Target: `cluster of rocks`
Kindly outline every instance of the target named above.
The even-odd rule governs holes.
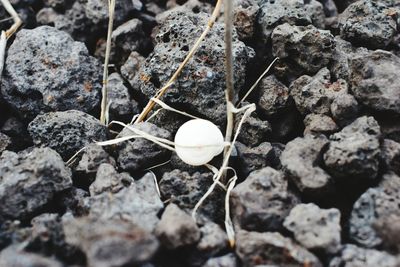
[[[400,2],[396,0],[235,0],[233,46],[235,83],[234,102],[240,99],[273,59],[280,58],[242,105],[255,102],[257,109],[243,124],[230,163],[239,179],[229,199],[232,222],[235,232],[235,247],[230,246],[224,227],[226,190],[218,185],[199,209],[195,221],[191,215],[192,210],[213,183],[213,174],[208,168],[185,165],[176,154],[143,138],[130,138],[134,133],[130,128],[106,127],[99,122],[102,81],[102,63],[104,59],[108,14],[107,0],[12,0],[13,5],[24,21],[24,27],[10,40],[1,81],[0,115],[0,266],[153,267],[179,266],[208,267],[287,266],[338,266],[400,267],[400,111]],[[129,123],[147,102],[170,78],[206,26],[213,7],[209,0],[165,1],[117,1],[112,35],[111,72],[108,82],[109,118]],[[163,101],[172,107],[212,121],[224,131],[225,121],[224,23],[218,19],[196,53],[164,96]],[[159,138],[172,140],[178,128],[188,118],[166,110],[159,110],[146,122],[130,126]],[[108,146],[95,144],[117,136],[128,140]],[[221,163],[221,156],[210,163],[218,167]],[[0,8],[0,19],[7,18],[5,10]]]

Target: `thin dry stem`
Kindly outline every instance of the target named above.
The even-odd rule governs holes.
[[[13,7],[9,1],[10,0],[0,0],[2,4],[8,13],[10,14],[14,21],[14,23],[6,32],[6,34],[7,38],[8,38],[14,34],[22,24],[22,21]]]
[[[215,7],[213,12],[208,22],[207,26],[201,35],[197,40],[191,49],[186,57],[180,65],[176,71],[170,79],[158,92],[154,98],[156,99],[160,99],[168,89],[176,80],[179,76],[185,66],[195,53],[202,42],[213,26],[220,12],[222,0],[218,0]],[[135,123],[138,123],[144,120],[148,114],[152,109],[154,107],[155,103],[152,98],[145,107],[137,119]]]
[[[115,0],[110,0],[108,1],[109,5],[109,19],[107,37],[106,49],[104,66],[103,75],[102,99],[101,104],[101,109],[100,120],[102,124],[107,125],[108,123],[108,87],[107,89],[108,83],[108,73],[109,61],[111,49],[111,41],[113,25],[114,18],[115,4]]]

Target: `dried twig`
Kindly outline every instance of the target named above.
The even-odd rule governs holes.
[[[111,41],[113,25],[114,18],[115,4],[115,0],[110,0],[108,1],[109,7],[109,19],[107,37],[106,49],[104,66],[103,75],[102,99],[101,104],[101,112],[100,119],[101,123],[105,124],[106,126],[108,123],[108,111],[109,107],[108,102],[108,72],[109,62],[111,47]]]
[[[167,90],[176,80],[179,76],[183,69],[191,58],[195,53],[200,45],[213,26],[220,12],[222,0],[218,0],[211,16],[205,29],[195,43],[191,49],[186,57],[180,65],[176,71],[169,80],[148,103],[143,110],[137,119],[135,123],[138,123],[144,120],[150,111],[151,111],[155,104],[154,99],[160,99]]]

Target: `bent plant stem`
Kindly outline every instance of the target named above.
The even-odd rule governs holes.
[[[198,49],[201,43],[205,38],[212,28],[216,20],[219,15],[222,3],[223,0],[218,0],[215,7],[213,12],[207,24],[207,26],[195,43],[187,55],[178,68],[169,80],[158,92],[154,98],[156,99],[160,99],[168,89],[176,80],[179,76],[185,66]],[[134,123],[138,123],[144,120],[148,114],[154,107],[155,103],[152,98],[145,107],[139,116]]]
[[[233,102],[234,90],[233,62],[232,45],[232,35],[233,13],[233,0],[225,0],[224,5],[225,34],[225,58],[226,80],[226,85],[225,94],[226,100],[227,124],[226,128],[225,141],[229,143],[231,141],[233,130],[234,120],[234,116],[229,104]],[[230,156],[229,151],[229,147],[225,147],[224,152],[224,158]],[[225,171],[221,182],[224,182],[226,175]]]
[[[111,41],[113,25],[114,18],[115,4],[115,0],[110,0],[108,1],[109,7],[109,19],[107,37],[106,49],[104,66],[103,73],[103,81],[102,94],[101,109],[100,120],[102,124],[107,125],[108,123],[108,106],[109,108],[108,101],[108,68],[111,49]]]

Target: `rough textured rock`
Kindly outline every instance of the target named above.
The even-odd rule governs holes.
[[[117,193],[122,189],[131,185],[134,181],[132,177],[127,173],[119,173],[115,170],[114,166],[106,163],[102,163],[98,168],[95,181],[90,185],[89,190],[92,196],[102,194],[100,193],[106,192]]]
[[[363,0],[354,3],[347,7],[345,11],[339,16],[340,33],[343,38],[359,46],[365,46],[372,49],[385,48],[392,40],[396,32],[396,22],[395,18],[396,14],[395,10],[391,10],[383,1]]]
[[[282,225],[284,218],[288,215],[290,210],[298,203],[298,198],[288,191],[288,187],[287,180],[282,173],[269,167],[252,172],[245,180],[234,188],[231,193],[232,215],[234,223],[238,225],[242,229],[253,231],[278,231],[282,229]]]
[[[244,145],[237,141],[235,144],[236,152],[237,150],[238,161],[240,168],[241,173],[246,176],[251,172],[269,166],[273,167],[277,167],[280,165],[279,156],[273,146],[269,142],[264,142],[257,146],[251,148]]]
[[[280,1],[257,1],[260,5],[260,11],[257,17],[257,21],[259,25],[260,30],[262,39],[265,43],[269,41],[271,34],[275,27],[284,23],[288,23],[292,25],[307,25],[312,23],[311,18],[309,13],[305,10],[304,5],[304,1],[298,0],[284,0]]]
[[[330,145],[324,156],[325,165],[328,171],[336,178],[347,178],[355,180],[362,179],[371,180],[376,178],[379,170],[380,152],[380,143],[379,139],[381,134],[379,125],[373,117],[362,116],[339,132],[330,137]]]
[[[211,258],[201,267],[237,267],[238,265],[237,260],[234,254],[230,253],[232,254],[228,254],[221,256],[213,258]]]
[[[293,232],[295,239],[302,245],[309,250],[322,251],[333,254],[337,252],[340,248],[341,242],[341,237],[340,214],[339,210],[333,208],[331,209],[321,209],[316,205],[311,203],[309,204],[300,204],[294,207],[284,221],[284,225],[289,231]]]
[[[191,245],[199,241],[201,235],[200,230],[191,216],[174,204],[169,204],[166,208],[155,230],[155,234],[163,245],[164,246],[169,249],[176,249],[180,247]]]
[[[282,112],[286,110],[292,104],[292,100],[289,94],[289,89],[282,83],[273,75],[271,75],[266,77],[261,80],[258,86],[258,96],[259,98],[258,103],[258,107],[260,110],[260,112],[266,116],[272,116],[277,115]]]
[[[203,173],[197,172],[190,174],[177,169],[170,172],[164,173],[159,183],[160,191],[163,199],[170,200],[171,203],[174,203],[184,210],[191,212],[200,199],[206,192],[212,183],[213,174],[210,172]],[[221,219],[224,214],[223,207],[224,199],[224,195],[217,185],[216,189],[198,210],[198,216],[204,216],[214,221]]]
[[[72,185],[70,170],[66,168],[62,159],[55,151],[48,148],[36,148],[30,151],[24,151],[17,154],[13,152],[6,151],[1,155],[0,160],[0,217],[16,219],[27,219],[50,202],[57,193],[71,187]]]
[[[333,258],[328,267],[339,267],[343,266],[348,267],[354,267],[358,266],[369,267],[374,267],[378,266],[385,267],[397,267],[398,265],[397,261],[395,257],[385,252],[380,251],[371,249],[366,249],[358,247],[354,245],[348,244],[342,250],[340,256]]]
[[[388,139],[384,139],[382,145],[382,157],[386,170],[395,172],[398,175],[400,175],[400,144],[392,140]]]
[[[107,140],[107,128],[96,119],[88,114],[75,110],[68,110],[70,111],[52,112],[37,116],[29,125],[28,128],[29,133],[32,138],[35,145],[38,146],[46,146],[55,150],[65,159],[69,158],[84,147],[96,141]]]
[[[371,248],[381,245],[382,239],[376,234],[380,229],[378,225],[376,225],[374,230],[374,224],[382,218],[389,216],[391,214],[400,215],[398,208],[400,204],[399,192],[400,184],[400,177],[399,177],[393,173],[389,173],[383,176],[383,179],[378,187],[368,189],[355,203],[349,220],[349,234],[351,239],[364,247]]]
[[[332,61],[335,44],[334,36],[328,31],[318,29],[311,25],[307,26],[292,26],[286,23],[277,27],[276,27],[272,33],[272,51],[274,56],[279,58],[286,68],[291,68],[298,69],[299,74],[306,73],[313,74],[317,72],[322,68],[327,66]],[[275,69],[280,68],[282,63],[278,63]]]
[[[311,134],[330,134],[337,131],[339,129],[337,125],[334,120],[330,117],[326,115],[322,114],[309,114],[305,117],[304,122],[305,127],[304,134],[304,135]]]
[[[237,140],[242,143],[251,147],[257,146],[266,140],[268,136],[272,131],[270,123],[267,121],[262,120],[255,115],[252,115],[246,119],[242,125]],[[239,117],[236,121],[235,132],[237,128],[240,120]]]
[[[134,115],[139,113],[139,107],[137,102],[131,98],[128,89],[124,84],[122,77],[117,73],[113,73],[109,76],[108,83],[108,100],[110,104],[109,111],[110,121],[115,120],[126,121],[130,121]]]
[[[281,156],[281,161],[284,168],[301,192],[309,196],[322,197],[326,196],[326,194],[332,190],[333,184],[332,177],[320,167],[322,154],[325,147],[329,143],[326,137],[319,135],[320,136],[306,135],[307,136],[297,138],[287,144]]]
[[[4,150],[8,149],[7,148],[11,143],[11,138],[4,134],[0,132],[0,155]]]
[[[63,264],[53,259],[47,258],[43,256],[37,254],[26,252],[21,249],[17,247],[12,247],[12,246],[8,248],[1,251],[0,256],[0,266],[24,267],[63,267]]]
[[[256,26],[256,19],[259,11],[259,7],[256,0],[236,0],[235,3],[233,22],[240,40],[244,40],[252,38],[255,32]]]
[[[225,124],[226,111],[224,90],[225,86],[224,67],[222,63],[225,55],[223,37],[223,27],[222,23],[216,23],[207,37],[207,41],[202,44],[197,52],[184,69],[176,82],[169,89],[163,97],[163,101],[172,105],[184,106],[186,111],[199,114],[206,117],[216,123],[221,125]],[[160,88],[165,85],[187,53],[195,40],[203,30],[203,26],[207,23],[208,15],[201,13],[196,14],[190,13],[175,12],[170,14],[158,29],[154,51],[141,66],[132,83],[138,92],[142,92],[148,98],[153,97]],[[236,101],[238,91],[243,85],[247,65],[250,59],[254,57],[254,51],[236,39],[238,35],[234,34],[233,48],[234,62],[235,84],[236,91],[234,95]]]
[[[89,267],[104,267],[115,266],[120,267],[130,265],[137,266],[151,260],[157,250],[159,245],[157,239],[151,234],[140,228],[131,222],[118,219],[110,220],[92,220],[86,217],[76,219],[72,219],[64,220],[63,224],[67,242],[71,244],[79,247],[85,252]]]
[[[30,137],[26,128],[26,125],[19,119],[15,117],[11,117],[6,120],[1,128],[1,132],[5,134],[11,138],[11,143],[7,148],[8,150],[19,151],[25,149],[30,146],[32,145],[32,141]]]
[[[400,58],[389,52],[378,50],[368,54],[353,58],[351,61],[351,70],[352,90],[356,98],[361,104],[378,111],[388,111],[400,114],[400,90],[398,90],[398,84],[400,83],[400,79],[397,70],[400,66]]]
[[[378,236],[382,239],[382,246],[387,250],[397,255],[400,250],[400,214],[388,214],[388,215],[380,218],[373,224],[373,228],[377,231]]]
[[[304,266],[321,267],[322,265],[316,256],[315,256],[308,251],[296,244],[291,239],[283,237],[280,233],[274,232],[269,232],[261,233],[255,232],[239,231],[236,238],[237,243],[236,248],[236,253],[240,259],[244,267],[265,265],[270,266]]]
[[[86,191],[82,189],[74,187],[71,188],[60,193],[57,197],[57,204],[61,210],[65,211],[66,213],[71,214],[78,217],[86,215],[89,213],[89,207],[87,201],[88,196],[89,198],[89,193]]]
[[[294,100],[298,111],[304,115],[312,113],[323,114],[330,114],[330,107],[333,100],[341,94],[347,94],[348,88],[346,81],[340,80],[332,83],[330,73],[327,68],[322,68],[315,76],[311,77],[307,75],[302,76],[293,82],[290,86],[290,93]]]
[[[134,173],[139,170],[142,170],[164,162],[168,160],[170,155],[170,151],[150,141],[143,138],[136,138],[118,144],[119,148],[118,150],[117,163],[122,170]],[[131,127],[140,131],[150,134],[154,136],[171,140],[172,138],[171,133],[148,122],[141,122],[143,123],[131,125]],[[125,127],[119,135],[121,137],[132,135],[136,135],[133,131]]]
[[[96,219],[102,219],[107,220],[117,218],[124,218],[144,229],[150,231],[154,230],[159,220],[157,216],[163,207],[164,206],[158,195],[152,174],[148,173],[139,180],[132,183],[129,187],[121,189],[120,191],[114,194],[111,199],[109,192],[103,192],[102,194],[93,196],[87,201],[90,208],[89,217]]]
[[[43,8],[37,13],[36,18],[36,20],[39,25],[54,25],[54,23],[60,14],[57,12],[52,8]]]
[[[350,122],[356,118],[359,112],[359,107],[358,103],[352,94],[339,94],[332,102],[330,106],[330,111],[332,115],[333,119],[335,119],[336,122],[340,124],[346,124]]]
[[[101,85],[101,66],[97,60],[90,56],[83,43],[75,42],[68,34],[51,27],[43,26],[30,30],[22,30],[18,32],[15,40],[8,50],[8,54],[5,65],[1,88],[4,99],[25,119],[31,120],[38,114],[51,111],[60,111],[74,109],[90,112],[99,105]]]
[[[145,60],[145,58],[138,53],[139,52],[133,51],[129,56],[124,65],[121,66],[121,74],[123,78],[127,80],[130,84],[131,86],[135,86],[133,81],[135,76],[138,74],[141,64],[143,64]]]

